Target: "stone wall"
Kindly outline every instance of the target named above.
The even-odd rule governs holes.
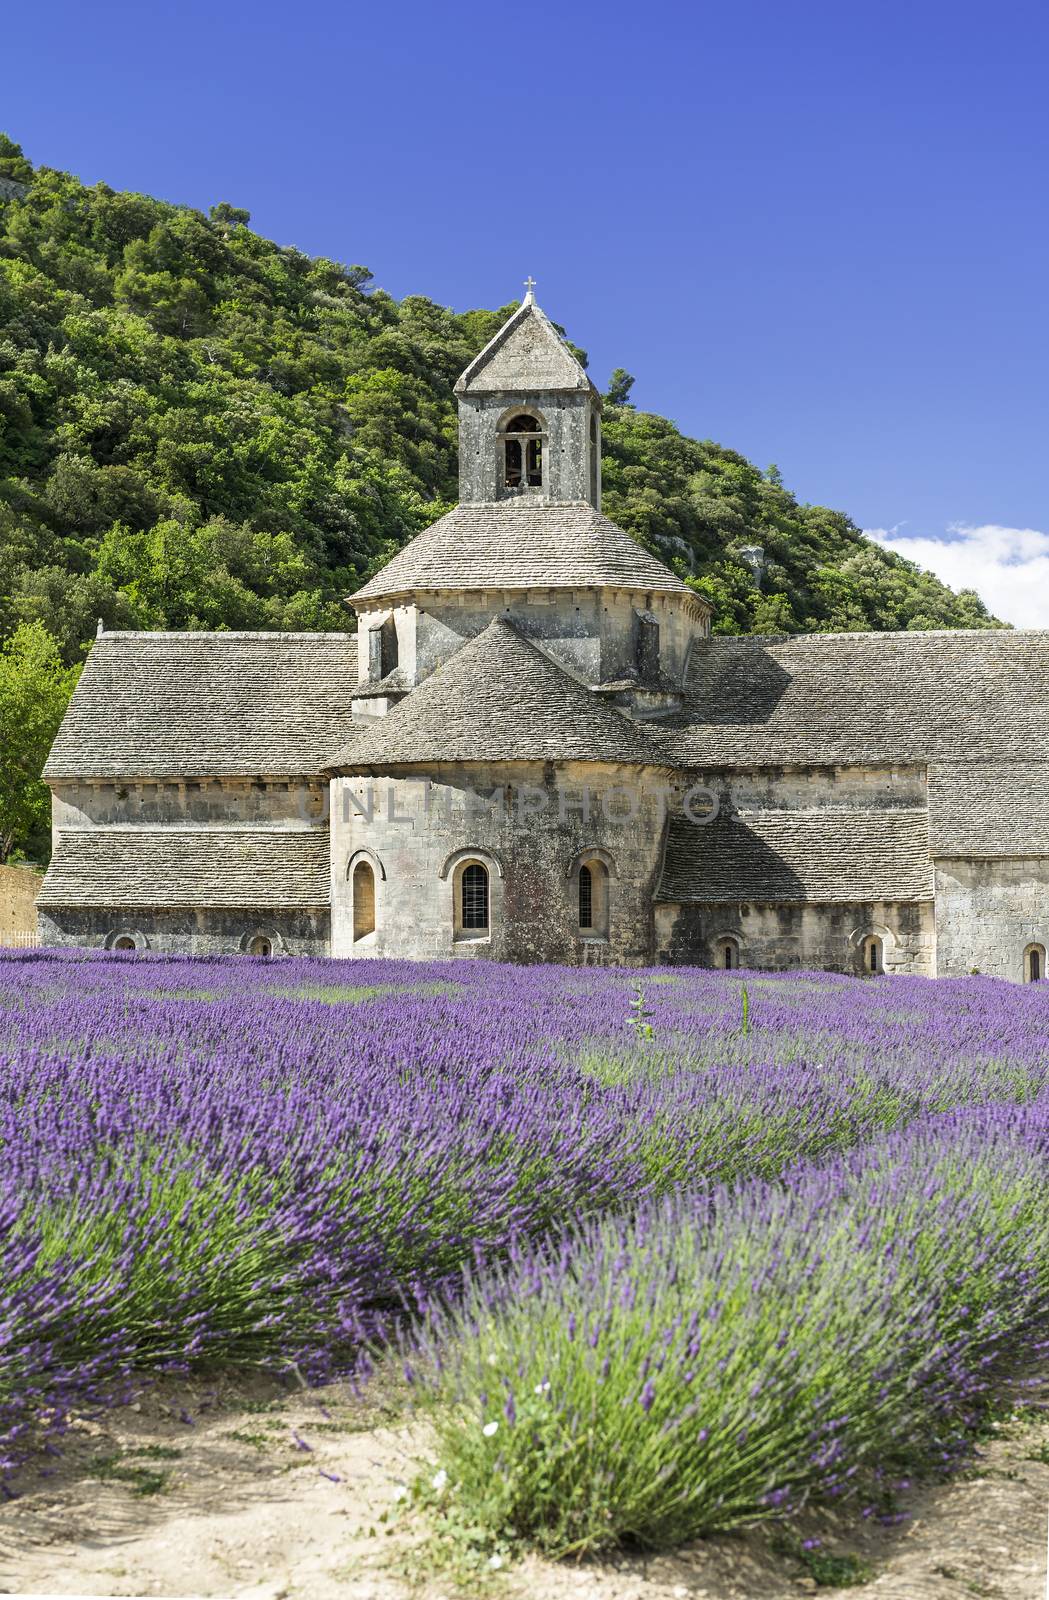
[[[926,806],[927,786],[924,766],[903,764],[891,767],[825,766],[793,767],[764,766],[751,769],[694,769],[679,779],[682,784],[700,783],[715,792],[723,809],[745,811],[768,809],[805,809],[822,806],[836,807],[907,808]]]
[[[336,778],[332,787],[332,954],[338,956],[480,957],[517,961],[644,963],[652,959],[651,904],[658,876],[665,829],[665,786],[660,773],[574,762],[561,768],[535,763],[503,763],[466,768],[436,766],[394,776]],[[485,938],[456,936],[456,855],[467,851],[488,867],[491,893],[490,931]],[[608,937],[582,932],[578,925],[578,864],[586,851],[603,852],[597,872],[608,863]],[[367,860],[375,877],[375,931],[354,940],[352,872],[357,860]],[[471,799],[492,794],[494,801]]]
[[[35,907],[36,898],[43,880],[42,874],[32,868],[20,866],[0,866],[0,946],[30,943],[38,928]]]
[[[532,589],[525,591],[437,591],[422,595],[418,604],[359,607],[359,680],[364,683],[369,678],[368,633],[391,617],[396,628],[398,669],[408,684],[420,683],[498,616],[511,620],[523,634],[535,640],[560,665],[590,684],[613,681],[633,672],[636,662],[637,614],[644,610],[659,622],[659,663],[662,674],[677,683],[683,679],[692,638],[705,635],[709,625],[686,597],[670,593],[608,589]]]
[[[543,499],[562,502],[590,502],[600,508],[600,423],[593,398],[587,391],[534,393],[524,391],[462,397],[459,402],[460,502],[496,502],[501,493],[498,428],[506,416],[518,411],[530,411],[541,419],[545,431]],[[596,495],[592,495],[590,417],[596,419]]]
[[[660,962],[720,967],[718,940],[732,938],[742,967],[775,971],[805,969],[861,974],[864,970],[862,945],[866,934],[876,934],[882,939],[885,972],[934,976],[935,970],[936,930],[932,903],[898,904],[875,902],[864,904],[801,905],[775,904],[701,905],[657,905],[655,912],[655,959]]]
[[[209,909],[79,909],[41,911],[39,918],[41,944],[50,947],[76,946],[91,948],[109,948],[118,935],[133,935],[139,948],[172,954],[199,955],[244,953],[249,939],[258,935],[271,939],[274,955],[325,956],[329,953],[330,923],[329,912]]]
[[[974,971],[1015,981],[1023,981],[1025,949],[1036,943],[1049,950],[1049,857],[957,860],[939,860],[936,864],[936,915],[939,976],[963,976]]]
[[[87,826],[189,824],[195,825],[268,824],[294,826],[324,818],[328,787],[320,779],[278,779],[128,780],[121,782],[106,780],[62,781],[53,785],[52,822],[54,829]]]

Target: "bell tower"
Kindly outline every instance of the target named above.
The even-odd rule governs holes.
[[[459,407],[460,503],[473,504],[532,498],[553,503],[585,503],[601,508],[600,433],[601,395],[534,299],[534,280],[528,279],[522,304],[464,372],[455,387]]]

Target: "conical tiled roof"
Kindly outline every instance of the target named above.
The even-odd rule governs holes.
[[[542,650],[521,636],[507,620],[498,617],[373,727],[358,734],[332,761],[329,768],[354,770],[395,765],[439,762],[588,760],[652,766],[652,748],[643,730],[603,702],[554,663]]]
[[[582,502],[558,503],[525,497],[515,501],[461,504],[414,539],[351,598],[358,601],[424,590],[451,590],[614,587],[689,595],[700,609],[710,609],[674,573],[594,507]]]

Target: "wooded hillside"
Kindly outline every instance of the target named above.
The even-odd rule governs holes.
[[[247,213],[221,203],[209,215],[31,166],[11,140],[0,140],[0,639],[25,622],[41,621],[69,663],[80,659],[101,616],[107,627],[313,629],[353,626],[342,599],[391,553],[455,502],[457,474],[453,380],[513,308],[453,313],[418,294],[397,302],[372,284],[370,271],[280,247],[252,231]],[[797,503],[772,468],[764,474],[730,448],[684,437],[670,421],[630,406],[628,377],[616,373],[605,415],[605,510],[715,602],[718,629],[727,633],[994,626],[975,594],[954,595],[936,579],[868,542],[844,513]],[[738,551],[750,543],[763,544],[769,563],[762,593]]]

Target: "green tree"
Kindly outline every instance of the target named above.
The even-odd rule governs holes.
[[[621,406],[629,405],[629,396],[636,379],[623,368],[615,368],[611,374],[605,398],[608,403]]]
[[[226,228],[242,225],[246,226],[250,223],[251,215],[248,210],[235,207],[224,201],[211,207],[209,213],[209,219],[218,226]]]
[[[50,821],[50,793],[39,777],[80,671],[63,665],[58,644],[39,623],[20,625],[0,649],[0,864],[6,863],[15,854],[42,854],[45,850]]]
[[[33,169],[30,163],[24,156],[21,146],[15,142],[5,133],[0,132],[0,175],[20,183],[29,184],[33,177]]]

